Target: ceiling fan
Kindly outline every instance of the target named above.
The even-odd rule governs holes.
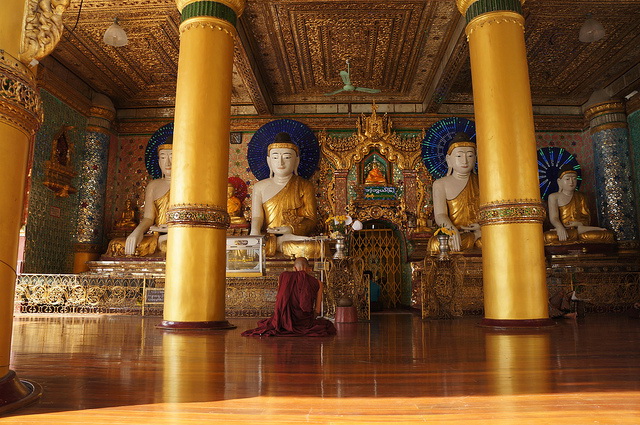
[[[341,92],[351,92],[356,91],[368,93],[378,93],[382,90],[360,87],[356,87],[351,84],[350,77],[350,63],[348,59],[346,61],[347,67],[347,71],[340,71],[340,75],[343,81],[344,85],[341,89],[328,93],[323,94],[329,96],[337,94]]]

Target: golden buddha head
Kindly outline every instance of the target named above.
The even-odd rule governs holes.
[[[298,147],[292,142],[289,133],[281,132],[276,135],[274,143],[270,144],[268,147],[267,163],[269,167],[271,177],[277,176],[284,177],[296,174],[300,160]]]
[[[452,174],[454,171],[460,174],[470,174],[474,169],[476,161],[476,144],[472,142],[467,134],[463,132],[460,132],[455,135],[448,148],[446,158],[447,165],[449,170],[448,175]]]
[[[227,197],[229,198],[233,197],[235,193],[235,189],[232,183],[229,182],[227,188]]]

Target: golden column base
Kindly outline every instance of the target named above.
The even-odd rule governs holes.
[[[8,374],[0,379],[0,415],[4,414],[11,411],[19,409],[32,403],[38,399],[42,394],[42,387],[38,384],[34,382],[26,380],[19,380],[14,371],[9,371]]]

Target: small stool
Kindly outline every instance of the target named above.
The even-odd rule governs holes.
[[[358,322],[357,312],[357,308],[355,306],[343,307],[337,306],[335,314],[335,323],[351,323]]]

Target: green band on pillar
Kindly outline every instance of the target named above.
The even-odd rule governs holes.
[[[221,3],[210,1],[199,1],[189,4],[183,8],[181,16],[181,23],[191,18],[202,16],[209,16],[219,18],[229,22],[235,27],[237,19],[237,16],[233,9]]]
[[[468,24],[473,19],[482,14],[495,11],[511,11],[522,14],[522,9],[520,0],[478,0],[469,6],[466,13],[466,20]]]

